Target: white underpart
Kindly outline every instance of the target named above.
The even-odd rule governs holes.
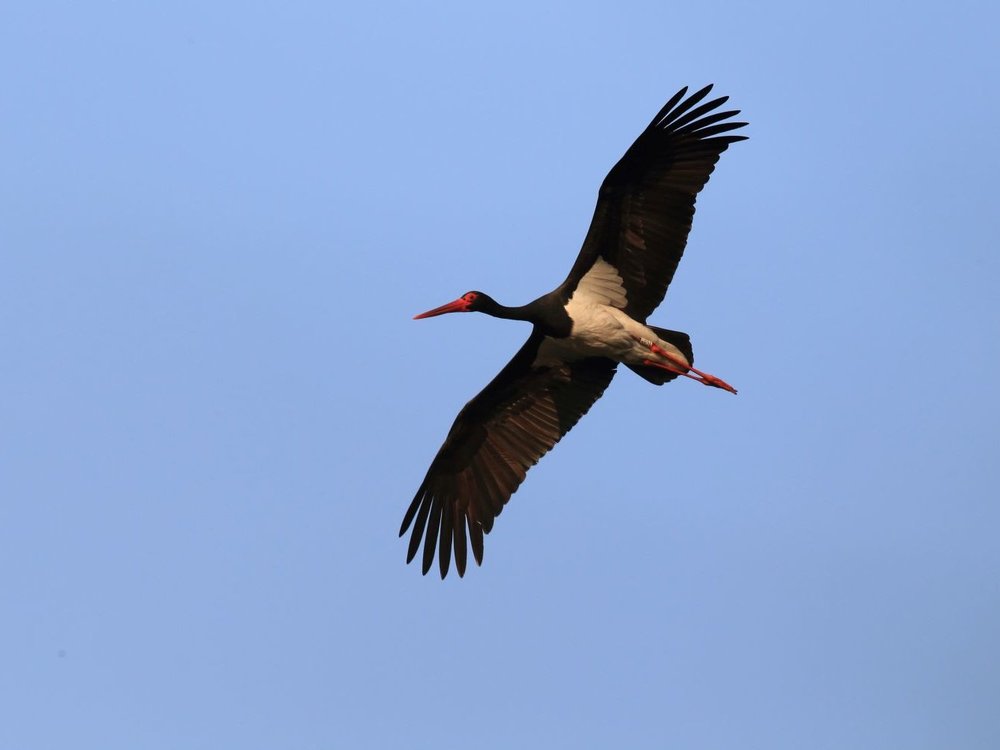
[[[598,258],[594,265],[582,278],[570,299],[570,304],[574,303],[586,302],[623,309],[627,304],[627,295],[622,278],[616,268],[601,258]]]
[[[600,258],[584,276],[565,307],[573,323],[571,335],[564,339],[545,338],[542,343],[533,366],[549,366],[566,361],[572,361],[593,356],[602,356],[627,364],[640,364],[645,360],[655,360],[676,365],[667,358],[651,354],[650,342],[677,356],[686,363],[687,359],[677,347],[659,338],[651,329],[628,316],[623,309],[627,303],[627,293],[620,275],[615,267]]]

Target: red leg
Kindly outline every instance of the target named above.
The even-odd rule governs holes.
[[[736,395],[736,389],[718,377],[701,371],[689,365],[679,356],[660,347],[656,343],[643,341],[641,343],[647,343],[652,353],[668,360],[672,365],[647,359],[642,364],[658,367],[695,380],[705,385],[720,388]]]

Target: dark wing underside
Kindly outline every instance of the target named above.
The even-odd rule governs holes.
[[[579,257],[561,289],[567,298],[599,256],[616,268],[623,280],[627,296],[626,313],[643,322],[662,301],[684,250],[694,214],[696,196],[706,184],[721,154],[733,142],[744,140],[744,136],[722,135],[747,124],[729,121],[739,110],[715,112],[729,97],[721,97],[699,105],[711,89],[711,84],[681,102],[688,89],[682,89],[663,108],[609,173],[601,186],[594,216]]]
[[[461,410],[407,511],[400,530],[400,537],[413,525],[406,562],[413,560],[423,539],[422,571],[428,573],[437,549],[442,579],[448,572],[453,548],[458,575],[464,575],[467,559],[467,535],[477,563],[481,565],[483,554],[483,535],[491,530],[493,523],[530,468],[568,432],[602,394],[615,374],[616,362],[602,358],[591,358],[551,367],[531,368],[543,335],[535,332],[497,377]]]

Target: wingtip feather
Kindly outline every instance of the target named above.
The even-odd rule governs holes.
[[[424,544],[422,563],[422,572],[426,575],[432,566],[435,554],[440,526],[441,512],[441,501],[433,503],[427,528]]]
[[[665,116],[657,123],[656,127],[660,128],[664,128],[670,125],[696,105],[712,90],[714,84],[709,84],[690,96],[674,108],[667,112]]]
[[[452,506],[449,502],[443,509],[441,517],[441,524],[439,544],[439,567],[442,580],[446,577],[450,567],[453,532],[454,526],[452,522],[453,511]]]

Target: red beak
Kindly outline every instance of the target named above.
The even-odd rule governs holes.
[[[459,312],[464,312],[468,311],[469,302],[462,297],[454,301],[428,311],[414,316],[414,319],[420,319],[432,317],[448,313]]]

